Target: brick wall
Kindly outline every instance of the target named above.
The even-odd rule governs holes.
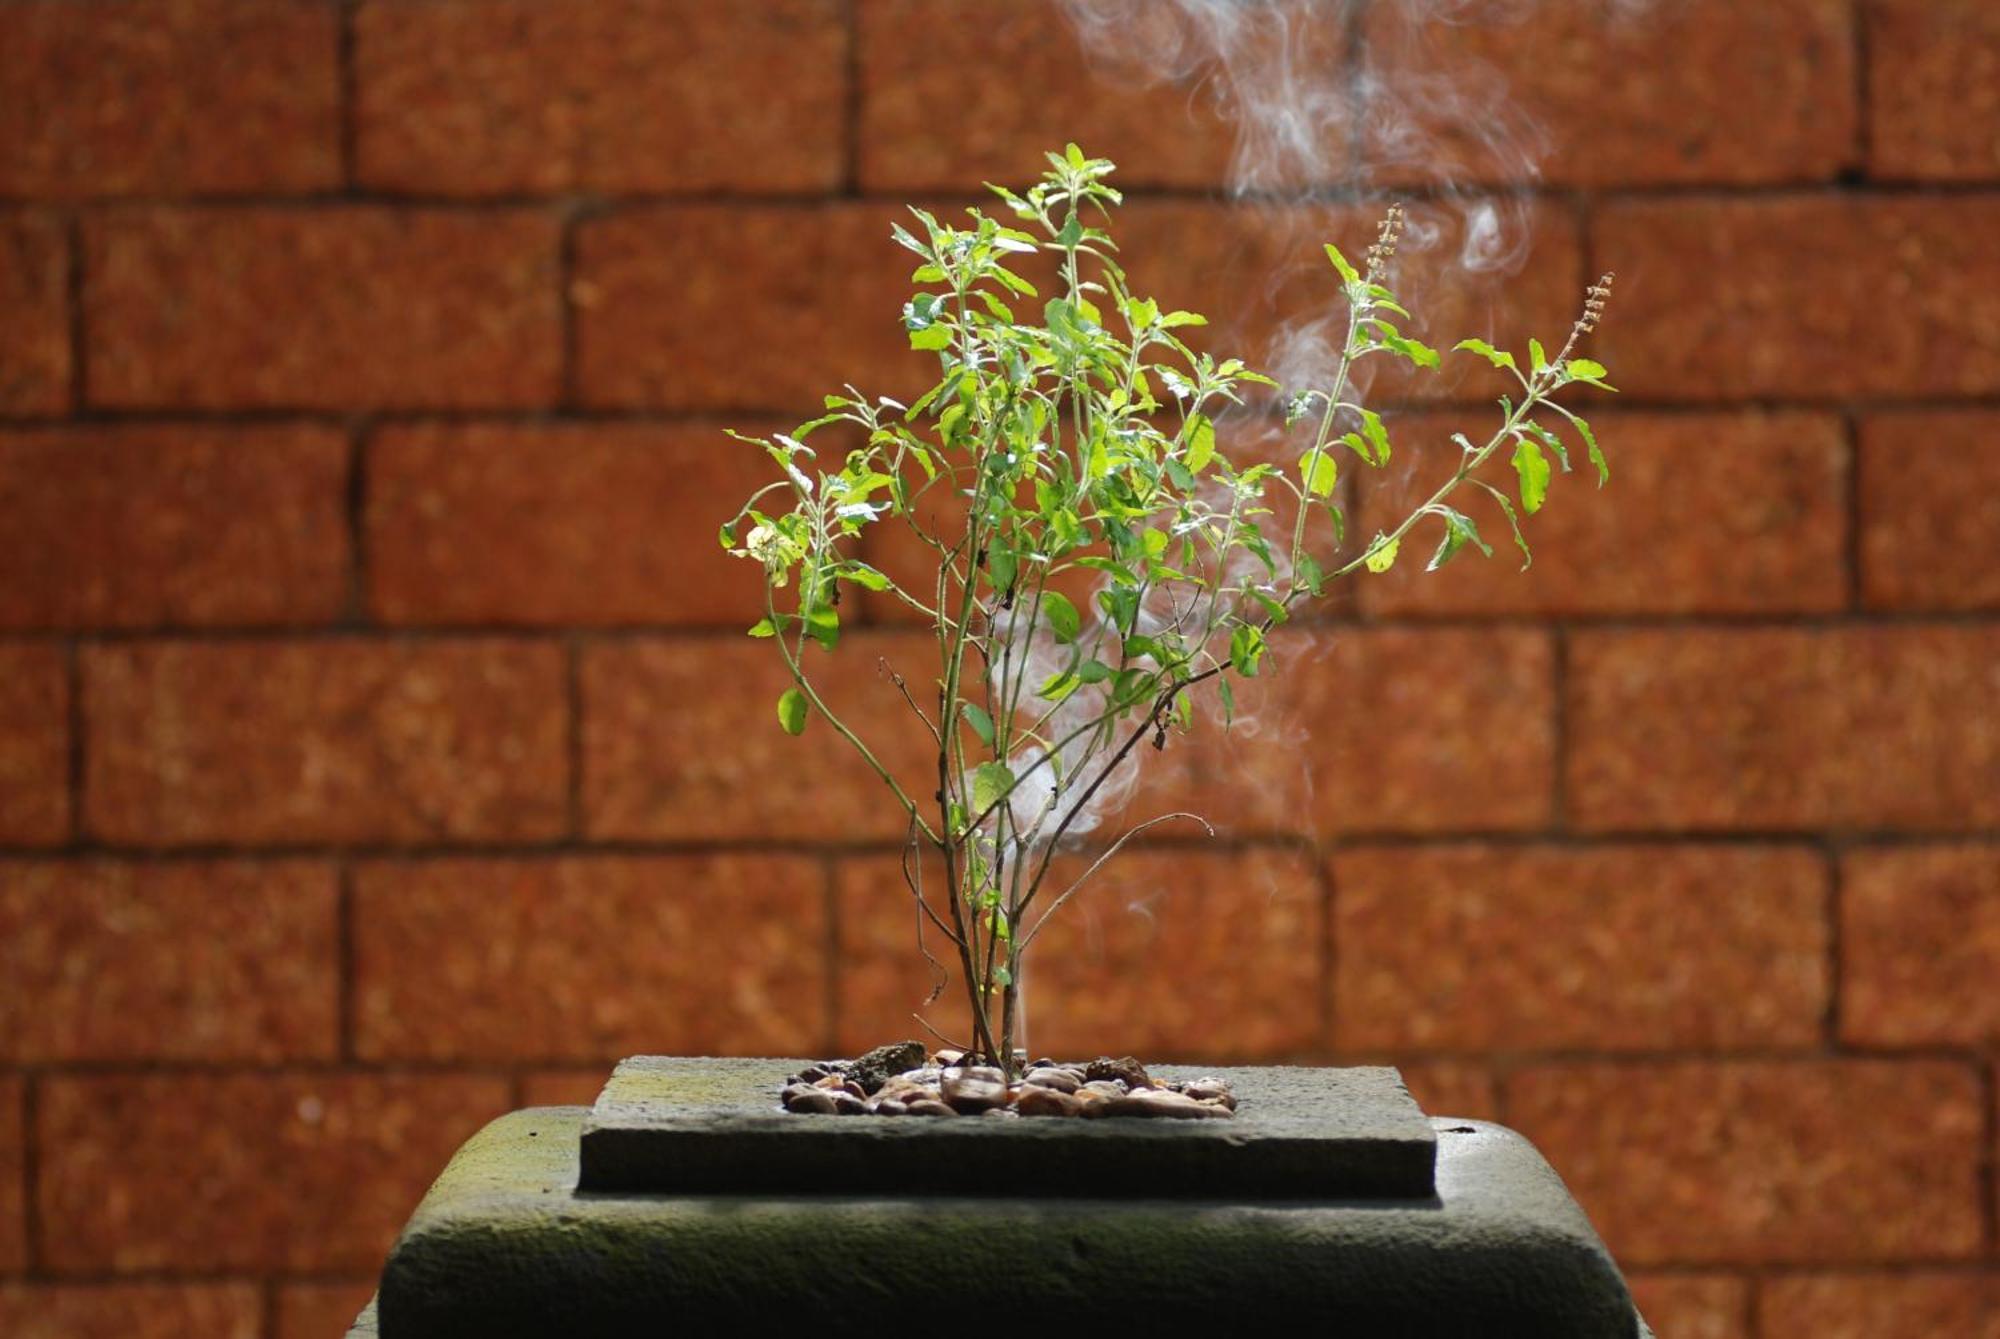
[[[1178,90],[1095,80],[1047,9],[995,0],[427,0],[19,0],[0,9],[0,1333],[331,1339],[354,1311],[397,1224],[456,1140],[513,1103],[576,1100],[627,1050],[832,1052],[901,1034],[925,983],[895,891],[893,826],[820,731],[790,742],[771,726],[779,666],[741,636],[752,576],[713,551],[714,508],[755,474],[716,432],[794,419],[841,378],[895,391],[919,373],[889,316],[905,290],[884,222],[903,199],[967,200],[1069,136],[1125,165],[1133,255],[1164,295],[1229,315],[1228,256],[1268,261],[1269,216],[1213,203],[1230,135]],[[1600,421],[1617,473],[1601,497],[1558,485],[1530,578],[1503,562],[1367,583],[1282,651],[1285,675],[1254,698],[1270,748],[1209,733],[1164,755],[1146,793],[1213,811],[1223,839],[1136,855],[1045,947],[1038,1042],[1213,1058],[1393,1059],[1433,1110],[1505,1118],[1539,1140],[1595,1217],[1669,1339],[2000,1334],[1995,1212],[2000,860],[2000,15],[1987,0],[1681,0],[1636,29],[1554,2],[1523,27],[1450,29],[1445,53],[1499,68],[1552,136],[1531,254],[1498,300],[1501,323],[1557,332],[1598,267],[1622,275],[1602,348],[1628,393]],[[890,715],[866,653],[915,657],[922,638],[876,607],[839,688],[867,721]],[[1399,416],[1409,444],[1478,413],[1471,384]],[[1452,124],[1473,179],[1510,183]],[[1365,517],[1394,505],[1394,485],[1351,499]]]

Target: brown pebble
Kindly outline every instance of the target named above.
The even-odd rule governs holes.
[[[1024,1085],[1049,1089],[1068,1094],[1076,1092],[1081,1085],[1074,1075],[1052,1067],[1044,1067],[1032,1070],[1026,1074],[1023,1080]]]
[[[1153,1081],[1135,1057],[1126,1056],[1121,1058],[1101,1057],[1092,1061],[1086,1068],[1086,1079],[1091,1080],[1118,1080],[1133,1088],[1154,1086]]]
[[[875,1114],[885,1116],[902,1116],[907,1114],[908,1108],[904,1102],[893,1099],[883,1099],[876,1101],[871,1109]]]
[[[835,1114],[837,1110],[835,1093],[816,1087],[806,1087],[786,1101],[787,1109],[795,1113],[812,1114]]]
[[[1082,1104],[1078,1098],[1058,1089],[1044,1086],[1028,1086],[1023,1088],[1014,1105],[1015,1112],[1024,1117],[1073,1117],[1080,1113]]]
[[[929,1099],[920,1099],[907,1104],[907,1114],[911,1116],[940,1117],[951,1117],[957,1114],[952,1107],[939,1100]]]
[[[955,1076],[948,1073],[942,1084],[942,1096],[945,1103],[960,1112],[975,1113],[1003,1107],[1008,1099],[1008,1090],[998,1070],[976,1068],[963,1071]]]
[[[952,1049],[941,1049],[933,1054],[932,1059],[937,1066],[947,1068],[956,1066],[964,1059],[965,1055],[963,1051]]]
[[[1185,1095],[1157,1089],[1144,1089],[1107,1101],[1105,1114],[1111,1116],[1130,1116],[1162,1118],[1199,1119],[1207,1116],[1208,1112],[1201,1103]]]
[[[866,1114],[869,1110],[867,1102],[862,1098],[843,1090],[829,1094],[834,1106],[835,1113],[841,1115]]]

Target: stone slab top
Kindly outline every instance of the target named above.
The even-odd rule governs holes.
[[[725,1194],[876,1193],[1062,1197],[1133,1195],[1196,1199],[1414,1200],[1434,1195],[1437,1135],[1393,1067],[1148,1067],[1158,1077],[1178,1081],[1211,1075],[1229,1080],[1239,1105],[1232,1120],[1173,1121],[1138,1118],[996,1120],[794,1114],[782,1110],[777,1097],[784,1078],[812,1063],[802,1059],[638,1056],[618,1064],[581,1130],[580,1189],[587,1191]]]

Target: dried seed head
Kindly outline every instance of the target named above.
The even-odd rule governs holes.
[[[1378,229],[1377,239],[1367,252],[1368,277],[1371,282],[1377,280],[1394,254],[1405,223],[1404,208],[1398,203],[1390,203]]]
[[[1574,338],[1586,335],[1595,330],[1606,309],[1615,277],[1614,273],[1607,272],[1599,281],[1588,290],[1584,310],[1575,327]]]

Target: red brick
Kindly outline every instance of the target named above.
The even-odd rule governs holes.
[[[1874,1261],[1972,1257],[1982,1243],[1980,1160],[1985,1117],[1979,1077],[1971,1067],[1947,1062],[1802,1060],[1553,1065],[1522,1070],[1508,1081],[1510,1120],[1537,1143],[1595,1221],[1614,1255],[1626,1266]]]
[[[1817,1041],[1829,993],[1825,911],[1827,872],[1821,860],[1805,850],[1696,847],[1532,848],[1472,847],[1343,849],[1335,857],[1335,1036],[1343,1048],[1462,1050],[1630,1050],[1802,1045]]]
[[[14,1339],[230,1339],[257,1339],[261,1332],[263,1306],[260,1288],[250,1282],[229,1283],[121,1284],[0,1284],[0,1330]]]
[[[582,659],[585,829],[593,838],[651,840],[902,840],[908,825],[893,795],[817,712],[797,739],[779,729],[775,703],[791,681],[774,645],[740,636],[619,642],[587,648]],[[889,680],[877,674],[877,661],[885,658],[924,702],[935,698],[936,644],[926,634],[846,636],[830,658],[810,647],[807,665],[824,697],[929,815],[936,786],[936,747]]]
[[[63,651],[40,645],[0,645],[0,841],[33,845],[53,845],[68,836],[72,819],[69,786],[69,726],[70,692]]]
[[[376,1285],[372,1278],[344,1283],[305,1283],[285,1284],[277,1290],[276,1327],[272,1339],[344,1339],[356,1318],[375,1294]]]
[[[0,67],[10,71],[0,104],[0,193],[73,197],[154,194],[315,191],[340,184],[338,6],[325,0],[278,4],[246,0],[130,0],[81,6],[58,0],[39,0],[0,9]]]
[[[1760,1285],[1758,1311],[1762,1335],[1810,1334],[1819,1339],[1929,1339],[1947,1334],[1962,1339],[2000,1339],[2000,1273],[1844,1274],[1802,1275],[1767,1279]]]
[[[1821,196],[1771,199],[1683,199],[1635,201],[1603,206],[1596,219],[1594,255],[1618,273],[1617,291],[1600,337],[1601,361],[1619,370],[1617,384],[1630,395],[1669,400],[1977,396],[2000,391],[2000,255],[1985,240],[2000,231],[2000,198]]]
[[[1030,953],[1024,980],[1030,1010],[1027,1048],[1064,1056],[1135,1053],[1154,1060],[1254,1060],[1296,1054],[1321,1044],[1322,894],[1311,860],[1300,853],[1254,849],[1240,853],[1128,850],[1115,858],[1058,913]],[[915,947],[915,913],[892,854],[843,862],[839,884],[842,924],[841,1047],[851,1051],[908,1035],[923,1035],[909,1017],[922,1006],[934,978]],[[960,974],[950,944],[932,930],[925,943],[950,969],[953,981],[927,1016],[962,1020]],[[1089,864],[1081,856],[1058,861],[1039,905],[1048,906]]]
[[[1286,630],[1274,638],[1262,677],[1237,684],[1237,724],[1224,733],[1210,691],[1196,700],[1205,713],[1190,739],[1175,744],[1194,779],[1190,806],[1230,832],[1344,833],[1508,830],[1539,827],[1551,818],[1555,757],[1552,653],[1544,634],[1521,629],[1341,629],[1324,632]]]
[[[1818,632],[1774,629],[1580,633],[1572,643],[1569,671],[1570,748],[1567,792],[1573,816],[1590,828],[1837,828],[1939,830],[1975,829],[2000,819],[2000,727],[1985,709],[2000,688],[2000,631],[1979,627],[1899,626]]]
[[[1857,116],[1850,7],[1845,0],[1787,0],[1748,6],[1725,0],[1690,0],[1643,10],[1598,4],[1557,4],[1509,11],[1500,21],[1439,22],[1435,14],[1394,5],[1371,7],[1367,20],[1369,72],[1386,87],[1368,159],[1390,178],[1608,185],[1698,182],[1743,183],[1829,179],[1852,160]],[[1457,96],[1434,96],[1425,80],[1449,83]]]
[[[1433,1115],[1495,1121],[1500,1119],[1497,1086],[1493,1073],[1482,1065],[1467,1062],[1422,1060],[1406,1062],[1394,1059],[1407,1087],[1426,1113]],[[1335,1028],[1339,1027],[1339,1017],[1335,1014]]]
[[[26,1156],[24,1132],[25,1097],[24,1084],[17,1076],[0,1076],[0,1274],[22,1271],[28,1263],[27,1218],[25,1198]]]
[[[89,725],[86,810],[91,831],[107,840],[154,845],[198,843],[422,842],[548,838],[564,830],[566,767],[563,653],[555,646],[488,640],[441,642],[341,641],[195,644],[183,642],[102,646],[84,652],[85,712]]]
[[[0,212],[0,310],[8,314],[0,329],[0,416],[60,413],[69,406],[72,366],[67,289],[69,244],[61,225],[54,218],[38,214]]]
[[[1750,1285],[1745,1279],[1724,1276],[1691,1274],[1653,1274],[1628,1278],[1637,1307],[1655,1333],[1677,1339],[1749,1339]],[[1787,1332],[1783,1326],[1764,1331],[1778,1336]]]
[[[840,0],[784,0],[753,5],[716,5],[705,0],[616,0],[584,6],[551,6],[532,0],[450,0],[427,5],[377,4],[360,7],[355,18],[358,174],[366,184],[387,189],[460,195],[521,192],[822,191],[839,186],[844,164],[847,34]]]
[[[2000,114],[2000,15],[1984,0],[1878,0],[1863,7],[1869,56],[1870,167],[1878,176],[1983,182],[2000,176],[2000,140],[1991,131]]]
[[[814,858],[722,855],[537,861],[452,860],[363,865],[356,875],[354,974],[356,1049],[365,1059],[484,1060],[610,1059],[646,1050],[677,1054],[798,1054],[815,1049],[825,1036],[826,898],[822,865]]]
[[[2000,453],[1993,449],[2000,416],[1992,413],[1910,413],[1873,416],[1862,421],[1859,463],[1862,587],[1868,605],[1886,609],[2000,610],[2000,566],[1983,559],[2000,550]]]
[[[2000,1041],[2000,1000],[1990,986],[2000,971],[2000,846],[1859,850],[1844,858],[1841,900],[1841,1031],[1844,1038],[1860,1044],[1981,1046]]]
[[[716,530],[759,487],[776,477],[776,468],[759,449],[728,438],[719,428],[599,424],[538,427],[435,425],[385,429],[370,446],[367,541],[373,610],[390,623],[547,625],[703,624],[741,631],[761,616],[765,587],[761,567],[720,549]]]
[[[591,1106],[604,1086],[611,1071],[610,1064],[600,1063],[579,1068],[568,1068],[534,1071],[523,1076],[521,1082],[521,1100],[523,1106]]]
[[[889,240],[889,227],[903,212],[883,205],[733,206],[703,204],[623,212],[583,225],[578,242],[579,378],[584,399],[602,406],[752,411],[817,405],[822,394],[849,381],[867,393],[908,397],[929,387],[936,359],[910,352],[898,313],[910,294],[911,255]],[[1215,326],[1196,341],[1221,353],[1301,367],[1315,324],[1332,312],[1339,293],[1321,247],[1331,237],[1357,255],[1373,234],[1375,213],[1358,209],[1255,209],[1166,201],[1141,201],[1129,206],[1112,225],[1135,291],[1209,315]],[[1416,217],[1398,281],[1420,315],[1410,331],[1450,343],[1475,332],[1523,344],[1531,332],[1554,339],[1567,330],[1581,301],[1579,239],[1571,216],[1548,206],[1527,208],[1534,235],[1516,276],[1458,274],[1465,222],[1440,206],[1412,206]],[[1487,383],[1469,381],[1464,361],[1419,384],[1375,360],[1375,382],[1382,393],[1485,399]],[[1491,312],[1502,293],[1508,318],[1496,332]]]
[[[486,212],[340,207],[314,211],[238,208],[121,211],[87,225],[88,398],[105,407],[282,408],[328,409],[547,406],[559,393],[562,327],[557,277],[558,222],[548,214],[519,210]]]
[[[508,1093],[503,1081],[469,1076],[321,1075],[54,1077],[43,1082],[38,1115],[40,1148],[39,1207],[46,1265],[57,1274],[156,1271],[362,1272],[377,1269],[393,1237],[447,1157],[485,1121],[506,1110]]]
[[[941,8],[924,0],[863,0],[857,9],[860,56],[860,172],[868,189],[899,191],[967,189],[1031,179],[1046,168],[1044,154],[1073,141],[1120,164],[1119,181],[1127,187],[1203,187],[1228,181],[1235,131],[1193,69],[1177,70],[1140,58],[1106,61],[1101,50],[1089,51],[1072,26],[1078,8],[1042,0],[966,0]],[[1202,40],[1193,21],[1169,6],[1156,15],[1121,9],[1118,36],[1150,53],[1184,55],[1187,66]],[[1317,151],[1330,160],[1315,179],[1324,182],[1347,158],[1344,128],[1330,124]],[[1332,65],[1338,58],[1328,34],[1309,29],[1316,57]],[[1006,71],[997,77],[966,78],[969,69]]]
[[[621,212],[580,225],[577,237],[576,330],[579,387],[584,400],[596,405],[687,409],[803,411],[848,381],[870,394],[919,394],[936,376],[936,357],[910,351],[899,311],[915,289],[907,280],[915,258],[890,239],[890,222],[907,217],[899,207],[873,204],[802,206],[736,206],[703,204]]]
[[[0,433],[0,529],[14,538],[0,556],[0,625],[21,628],[147,627],[160,625],[308,623],[336,617],[346,600],[349,556],[345,517],[347,449],[343,434],[325,428],[209,425],[160,427],[97,425]]]
[[[1601,492],[1575,431],[1565,431],[1576,473],[1555,480],[1546,510],[1521,520],[1535,560],[1526,572],[1501,508],[1475,489],[1461,489],[1451,504],[1471,515],[1497,552],[1492,560],[1467,552],[1436,574],[1423,571],[1441,530],[1431,521],[1412,531],[1396,567],[1382,576],[1354,575],[1362,609],[1383,614],[1543,613],[1574,616],[1836,610],[1846,605],[1846,436],[1838,419],[1814,415],[1614,415],[1591,419],[1613,474]],[[1361,469],[1365,498],[1353,544],[1392,530],[1456,471],[1461,452],[1449,439],[1457,431],[1483,443],[1499,420],[1423,415],[1388,423],[1402,461],[1416,462],[1383,475]],[[1518,497],[1516,476],[1502,450],[1479,476]]]
[[[332,1057],[338,1042],[337,889],[332,866],[307,862],[138,864],[94,861],[17,863],[0,876],[0,976],[15,984],[0,1000],[0,1057],[23,1063],[165,1059],[213,1061]]]

